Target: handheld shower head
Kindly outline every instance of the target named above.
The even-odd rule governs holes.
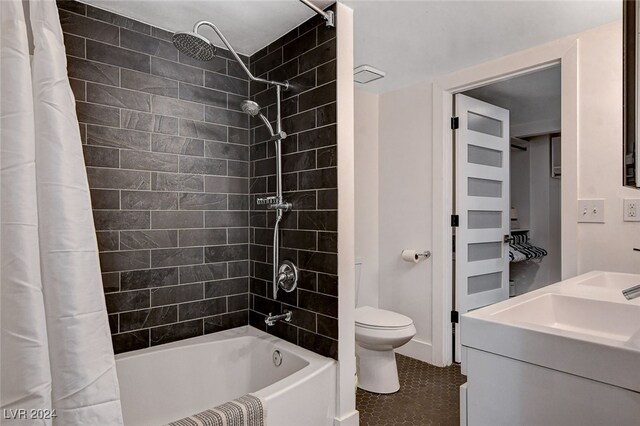
[[[216,55],[216,47],[205,37],[195,32],[177,32],[173,34],[172,41],[175,47],[181,52],[197,60],[204,61],[212,60]]]
[[[244,113],[248,114],[253,117],[259,114],[261,109],[258,103],[248,100],[244,100],[241,104],[241,108]]]

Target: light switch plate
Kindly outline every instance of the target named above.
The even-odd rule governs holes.
[[[604,217],[604,199],[582,199],[578,201],[578,223],[605,223]]]
[[[624,199],[623,210],[623,220],[629,222],[640,222],[640,199]]]

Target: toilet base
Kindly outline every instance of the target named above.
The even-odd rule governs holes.
[[[396,393],[400,388],[394,349],[382,350],[371,350],[356,344],[358,383],[359,388],[369,392],[384,394]]]

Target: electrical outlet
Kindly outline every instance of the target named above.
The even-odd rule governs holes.
[[[640,222],[640,199],[624,199],[623,212],[623,220],[633,222]]]
[[[585,200],[578,200],[578,222],[585,223],[605,223],[604,216],[604,199],[587,199]]]

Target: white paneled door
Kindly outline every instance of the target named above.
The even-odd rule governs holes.
[[[459,219],[459,225],[455,229],[455,309],[460,314],[507,299],[509,294],[508,251],[510,189],[509,184],[509,111],[501,108],[457,93],[455,97],[455,107],[458,125],[454,132],[456,152],[455,169],[455,211]],[[458,322],[455,337],[455,361],[461,361],[460,330]]]

